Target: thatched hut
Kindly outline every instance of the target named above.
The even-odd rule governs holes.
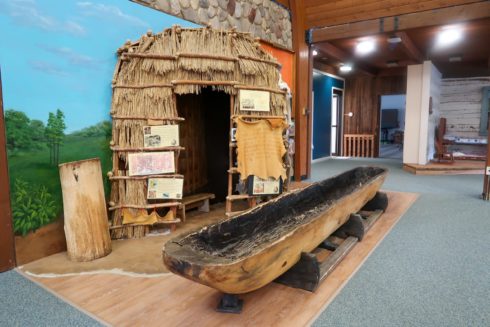
[[[177,201],[153,203],[147,200],[147,178],[143,176],[128,176],[128,153],[142,151],[155,151],[144,148],[143,131],[144,126],[159,124],[180,124],[180,146],[164,149],[175,151],[176,166],[178,170],[171,177],[184,176],[184,195],[205,191],[216,193],[218,198],[229,195],[228,184],[232,181],[227,172],[234,160],[228,137],[230,133],[230,119],[235,115],[261,116],[265,115],[286,117],[288,111],[285,91],[279,88],[280,74],[278,62],[261,48],[259,43],[248,34],[231,31],[220,31],[209,28],[186,29],[175,26],[157,34],[147,33],[134,43],[128,42],[118,50],[119,59],[113,77],[113,97],[111,113],[113,120],[113,132],[111,146],[113,152],[113,169],[109,174],[112,186],[110,205],[112,220],[111,234],[113,238],[144,236],[150,230],[148,225],[122,225],[122,217],[124,208],[135,210],[163,210],[174,209]],[[270,112],[245,112],[239,109],[238,94],[241,89],[266,91],[270,93]]]

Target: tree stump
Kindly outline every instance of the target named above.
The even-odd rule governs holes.
[[[109,233],[108,219],[105,201],[101,167],[99,158],[91,159],[61,164],[59,166],[60,175],[63,198],[65,230],[68,257],[73,261],[90,261],[108,255],[111,251],[111,241]]]

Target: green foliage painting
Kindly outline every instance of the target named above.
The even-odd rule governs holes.
[[[62,145],[64,136],[64,131],[66,127],[64,120],[65,117],[63,112],[59,109],[57,109],[56,114],[50,112],[47,125],[45,131],[45,135],[48,146],[50,150],[50,163],[54,165],[59,164],[59,153],[60,145]]]
[[[103,172],[111,169],[111,153],[109,147],[112,125],[110,121],[103,121],[99,123],[65,135],[65,115],[61,109],[49,113],[46,125],[41,120],[32,120],[23,112],[10,109],[5,111],[5,121],[7,132],[7,140],[10,183],[12,190],[12,206],[14,222],[14,230],[16,234],[24,235],[41,227],[55,220],[62,213],[62,199],[58,168],[59,163],[98,157],[101,161]],[[108,186],[104,177],[106,195],[108,191]]]
[[[58,209],[52,196],[45,186],[39,186],[34,188],[28,183],[20,179],[17,179],[14,184],[13,191],[13,197],[12,204],[13,212],[14,232],[18,234],[25,235],[30,231],[34,231],[55,219]]]

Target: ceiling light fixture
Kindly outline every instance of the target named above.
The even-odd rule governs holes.
[[[395,35],[391,35],[393,36],[388,37],[387,42],[391,44],[396,44],[402,42],[402,40],[399,36]]]
[[[395,60],[391,60],[393,61],[388,61],[386,62],[386,66],[390,68],[397,67],[399,66],[398,62]]]
[[[375,42],[372,40],[366,40],[361,42],[356,45],[356,53],[360,55],[366,55],[374,51],[375,49]]]
[[[351,64],[344,64],[340,66],[339,70],[342,72],[346,73],[352,71],[352,67],[353,68]]]
[[[436,42],[436,46],[441,47],[446,47],[458,42],[462,37],[463,33],[461,28],[457,26],[452,26],[446,28],[439,32],[437,36]]]
[[[317,56],[318,55],[318,51],[317,50],[313,50],[312,52],[313,56]]]
[[[450,57],[449,58],[449,62],[460,62],[462,61],[462,57],[460,56],[452,56]]]

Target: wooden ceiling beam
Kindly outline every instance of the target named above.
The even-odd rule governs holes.
[[[406,33],[402,31],[403,32],[396,32],[395,35],[397,36],[401,39],[401,43],[400,44],[401,48],[405,53],[408,57],[410,59],[414,60],[418,63],[422,63],[424,61],[424,57],[422,53],[420,51],[415,45],[411,39]]]
[[[455,23],[484,18],[488,17],[490,10],[490,0],[481,2],[451,7],[408,14],[397,16],[398,20],[398,25],[396,30],[400,31],[414,28],[439,25],[450,23]],[[315,43],[338,39],[371,35],[380,34],[380,19],[373,19],[360,22],[340,25],[318,29],[314,29],[312,33],[312,41]],[[394,32],[396,26],[394,17],[384,18],[383,28],[383,32]]]
[[[315,44],[315,48],[317,49],[329,57],[329,58],[342,63],[351,63],[354,65],[353,69],[361,73],[365,74],[369,76],[376,76],[378,72],[373,68],[362,63],[357,62],[347,53],[328,42],[323,43]]]
[[[407,67],[395,67],[393,68],[387,68],[380,70],[377,76],[403,76],[407,75]]]
[[[306,27],[310,28],[330,26],[347,23],[379,18],[425,11],[480,2],[483,0],[451,0],[447,1],[433,0],[385,0],[377,1],[371,0],[361,1],[353,4],[353,1],[348,1],[348,3],[344,0],[343,6],[337,10],[332,5],[336,2],[313,8],[306,8]]]

